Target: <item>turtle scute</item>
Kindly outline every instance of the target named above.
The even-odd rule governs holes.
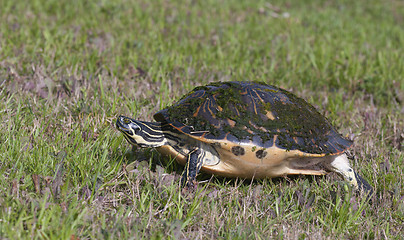
[[[212,140],[225,140],[237,143],[248,142],[260,147],[268,148],[274,145],[287,151],[296,149],[304,152],[318,154],[337,154],[348,148],[353,143],[342,137],[328,121],[325,117],[320,114],[315,108],[304,100],[287,91],[277,87],[258,82],[216,82],[205,86],[197,87],[171,106],[156,113],[154,117],[157,121],[166,122],[181,132],[193,136],[201,137]],[[260,152],[259,157],[263,157]]]

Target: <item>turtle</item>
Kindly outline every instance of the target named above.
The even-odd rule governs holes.
[[[123,135],[129,143],[137,146],[155,148],[158,152],[175,158],[177,162],[185,166],[181,179],[181,186],[187,188],[195,187],[197,174],[201,171],[218,176],[249,179],[271,178],[289,175],[324,175],[330,172],[335,172],[343,176],[345,180],[357,190],[372,192],[372,188],[351,166],[345,151],[354,143],[343,136],[330,124],[329,120],[303,99],[284,89],[261,82],[237,81],[229,82],[214,82],[204,86],[197,87],[170,106],[155,113],[154,118],[157,122],[149,122],[137,120],[122,115],[117,118],[116,127]]]

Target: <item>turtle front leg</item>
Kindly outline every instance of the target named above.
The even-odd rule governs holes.
[[[370,184],[351,168],[347,157],[346,154],[341,154],[343,155],[336,156],[334,160],[331,163],[332,170],[342,175],[345,179],[347,181],[352,185],[354,186],[356,190],[365,192],[365,194],[369,195],[369,196],[373,194],[373,190]]]
[[[196,181],[196,177],[200,170],[202,166],[204,161],[205,153],[202,149],[198,148],[195,148],[189,153],[187,157],[187,161],[184,172],[183,172],[181,180],[181,187],[186,187],[191,189],[195,187]]]

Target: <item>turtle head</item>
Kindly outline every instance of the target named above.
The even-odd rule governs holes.
[[[118,116],[116,123],[116,128],[121,131],[128,142],[134,145],[137,145],[141,147],[157,147],[161,146],[165,144],[165,139],[159,123],[153,123],[140,121],[132,119],[128,117],[122,116]]]

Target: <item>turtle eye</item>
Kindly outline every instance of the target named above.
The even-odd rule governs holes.
[[[131,123],[131,122],[128,118],[124,118],[123,121],[126,125],[127,124]]]

